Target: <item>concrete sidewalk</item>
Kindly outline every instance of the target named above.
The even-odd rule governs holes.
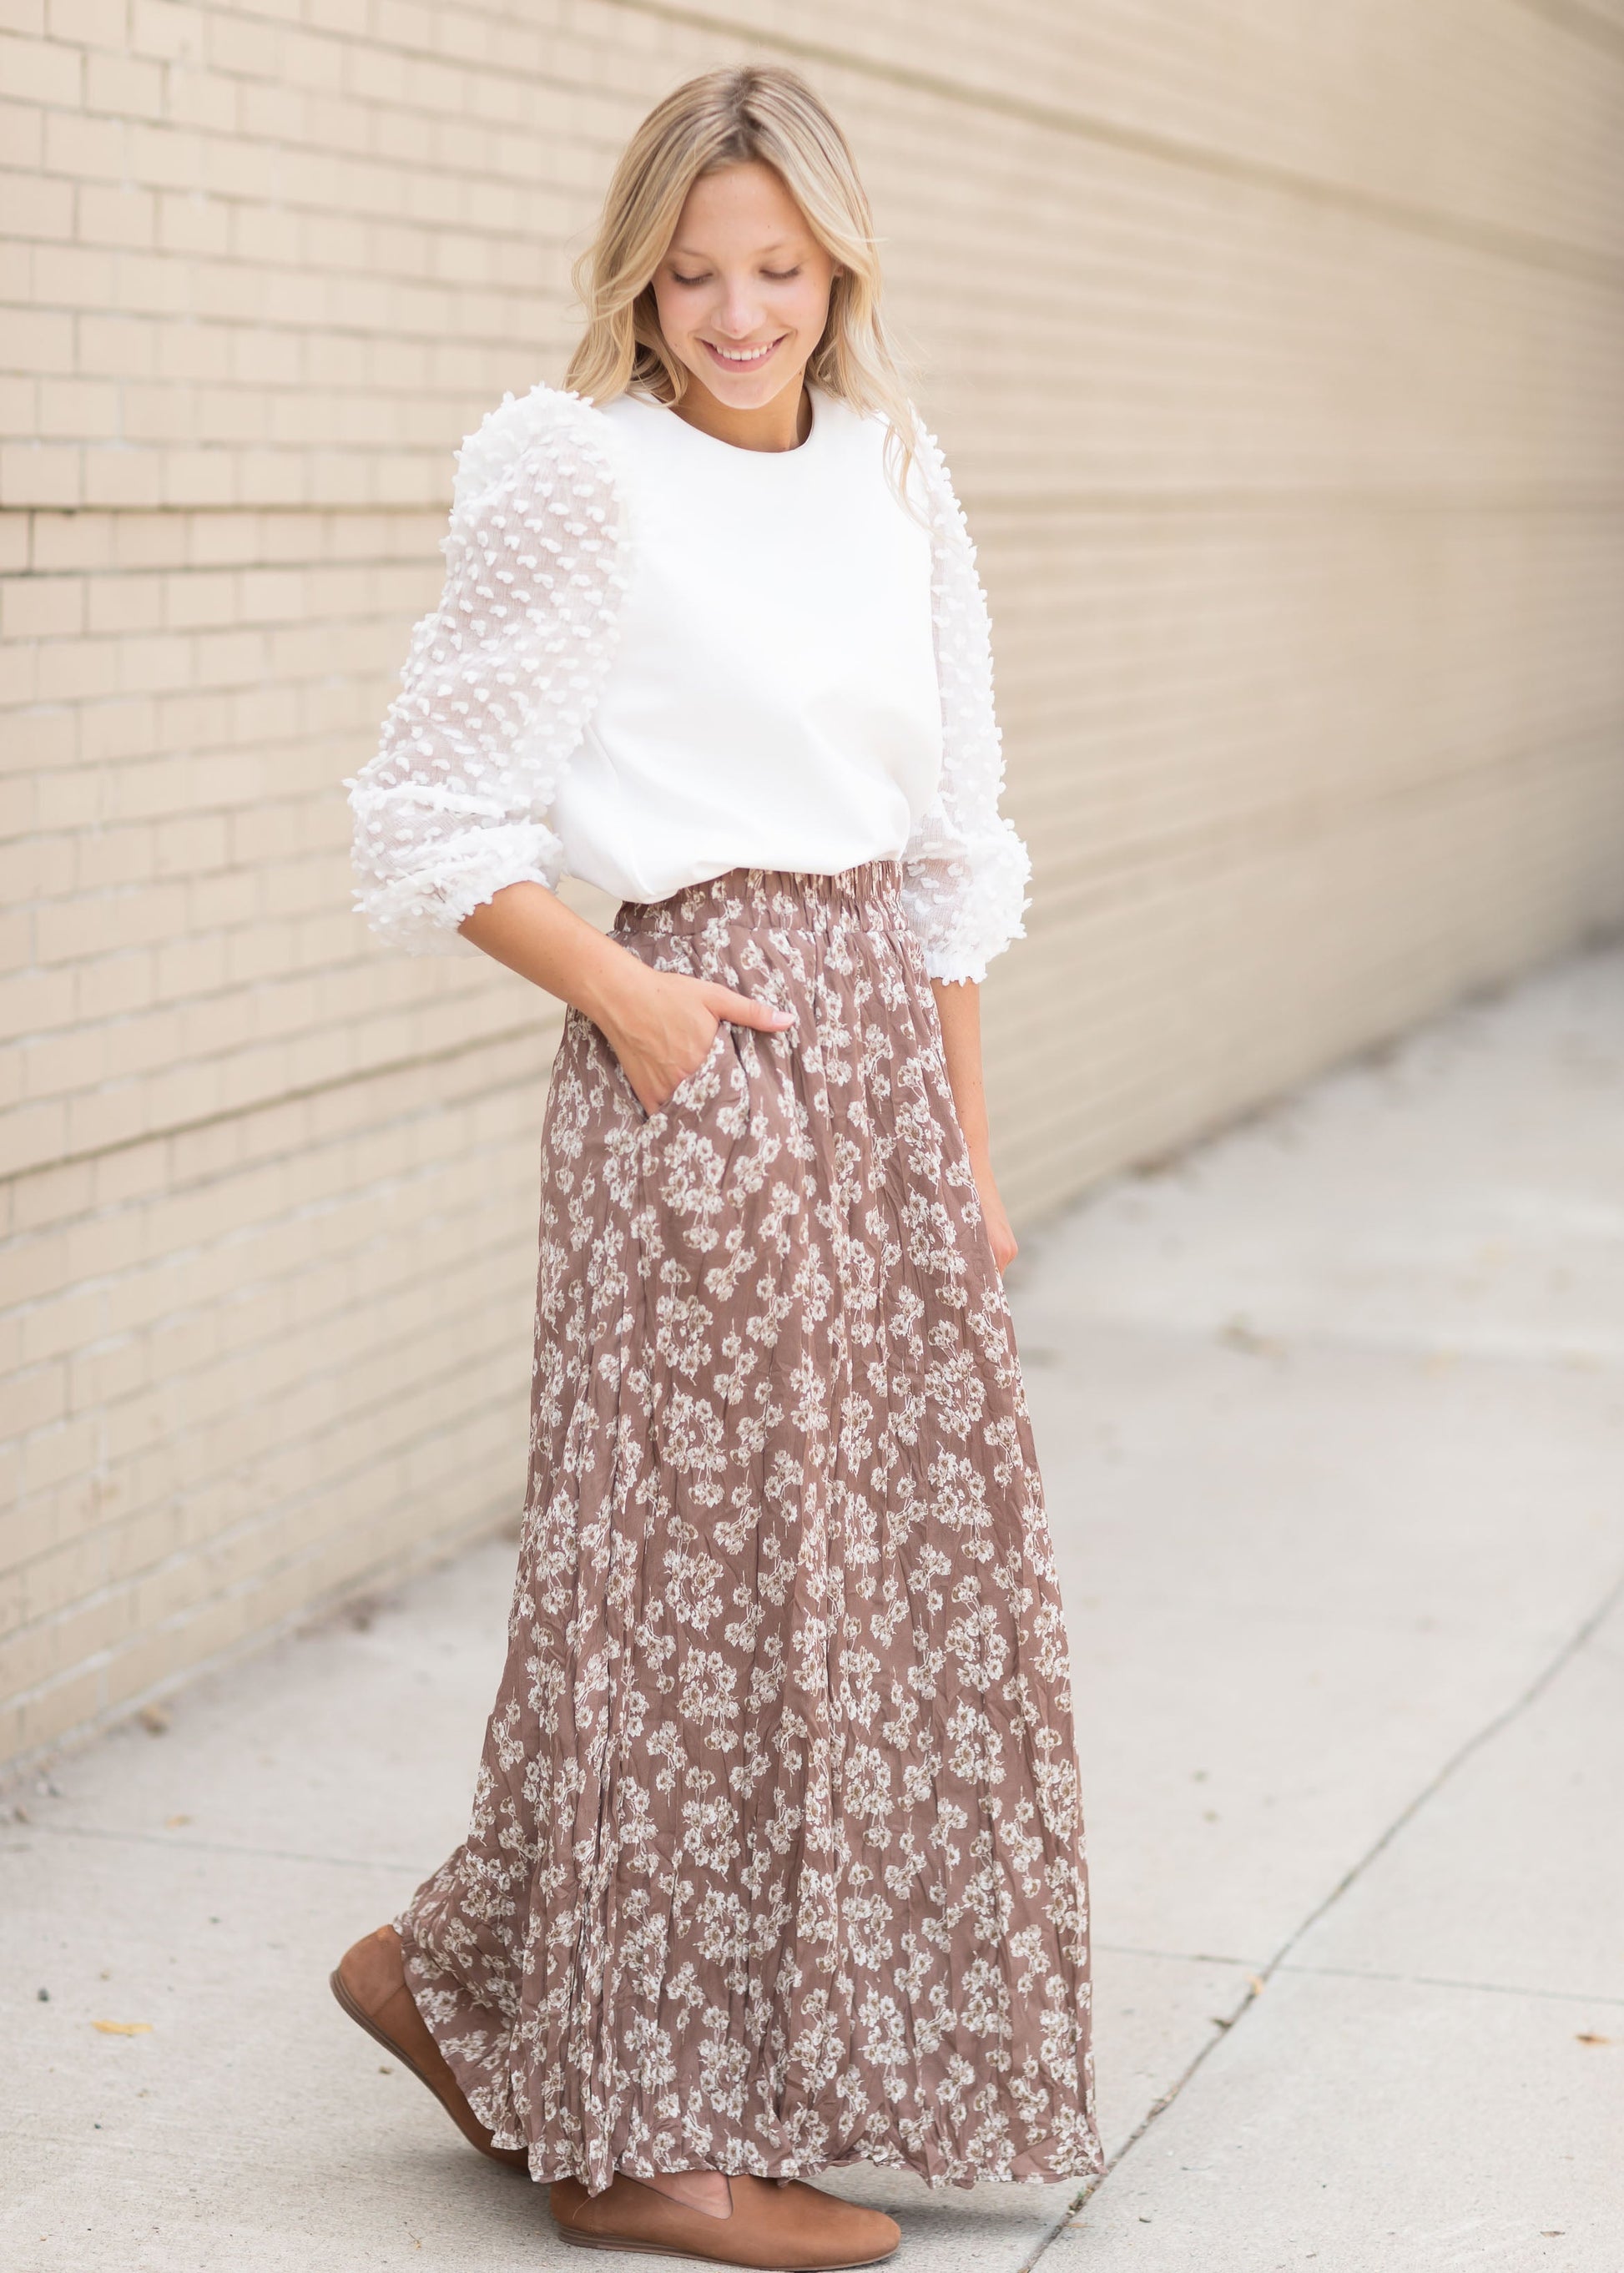
[[[1624,2216],[1624,954],[1584,957],[1332,1078],[1155,1177],[1124,1181],[1029,1242],[1011,1281],[1072,1626],[1095,1894],[1101,2107],[1113,2169],[1079,2211],[1067,2187],[946,2194],[867,2171],[836,2182],[903,2218],[905,2267],[1055,2273],[1414,2273],[1444,2268],[1621,2273]],[[388,1914],[459,1837],[502,1647],[513,1548],[506,1542],[186,1692],[162,1735],[135,1724],[26,1786],[0,1841],[6,2037],[0,2262],[11,2273],[347,2273],[373,2266],[489,2273],[562,2265],[540,2192],[477,2159],[424,2092],[338,2015],[325,1975],[346,1941]]]

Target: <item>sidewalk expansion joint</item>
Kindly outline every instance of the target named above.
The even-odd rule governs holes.
[[[1540,1987],[1513,1982],[1500,1982],[1428,1975],[1371,1968],[1284,1962],[1274,1969],[1285,1975],[1322,1978],[1339,1978],[1447,1989],[1464,1992],[1508,1996],[1526,1999],[1575,2003],[1588,2007],[1604,2006],[1624,2008],[1624,1997],[1613,1993]]]
[[[178,1852],[191,1851],[349,1871],[382,1872],[420,1880],[430,1873],[423,1865],[393,1858],[359,1857],[325,1854],[161,1831],[120,1830],[86,1825],[49,1824],[32,1816],[16,1827],[22,1831],[63,1840],[79,1838],[114,1844],[145,1845]]]
[[[1277,1971],[1333,1970],[1284,1965],[1290,1952],[1363,1876],[1395,1838],[1465,1763],[1519,1718],[1542,1695],[1599,1629],[1624,1596],[1624,1572],[1620,1572],[1603,1595],[1521,1692],[1462,1741],[1328,1893],[1291,1932],[1273,1957],[1257,1969],[1240,2007],[1195,2054],[1169,2087],[1152,2104],[1119,2149],[1107,2159],[1104,2170],[1088,2182],[1024,2262],[1019,2273],[1032,2273],[1051,2246],[1096,2191],[1120,2166],[1190,2082],[1219,2044],[1229,2039]]]

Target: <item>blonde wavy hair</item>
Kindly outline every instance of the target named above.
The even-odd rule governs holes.
[[[758,161],[778,172],[818,241],[837,264],[825,328],[805,369],[810,382],[862,413],[880,411],[891,427],[886,446],[891,477],[902,495],[914,450],[915,416],[880,312],[880,263],[871,213],[849,146],[829,111],[797,72],[781,66],[748,65],[710,71],[680,84],[648,115],[631,138],[614,171],[594,237],[573,267],[574,286],[587,312],[586,329],[567,371],[565,386],[597,404],[637,391],[671,406],[682,398],[690,375],[667,346],[658,324],[652,279],[672,241],[687,196],[695,179],[729,166]]]

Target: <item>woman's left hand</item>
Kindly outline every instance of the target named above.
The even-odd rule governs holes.
[[[1019,1250],[989,1165],[976,1167],[975,1176],[977,1191],[997,1269],[1001,1277]]]

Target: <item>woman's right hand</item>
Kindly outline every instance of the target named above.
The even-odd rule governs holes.
[[[604,1031],[641,1106],[650,1114],[665,1105],[681,1081],[702,1067],[724,1021],[768,1032],[779,1032],[794,1023],[793,1013],[717,984],[682,974],[653,971],[628,953],[626,965],[587,1013]]]

